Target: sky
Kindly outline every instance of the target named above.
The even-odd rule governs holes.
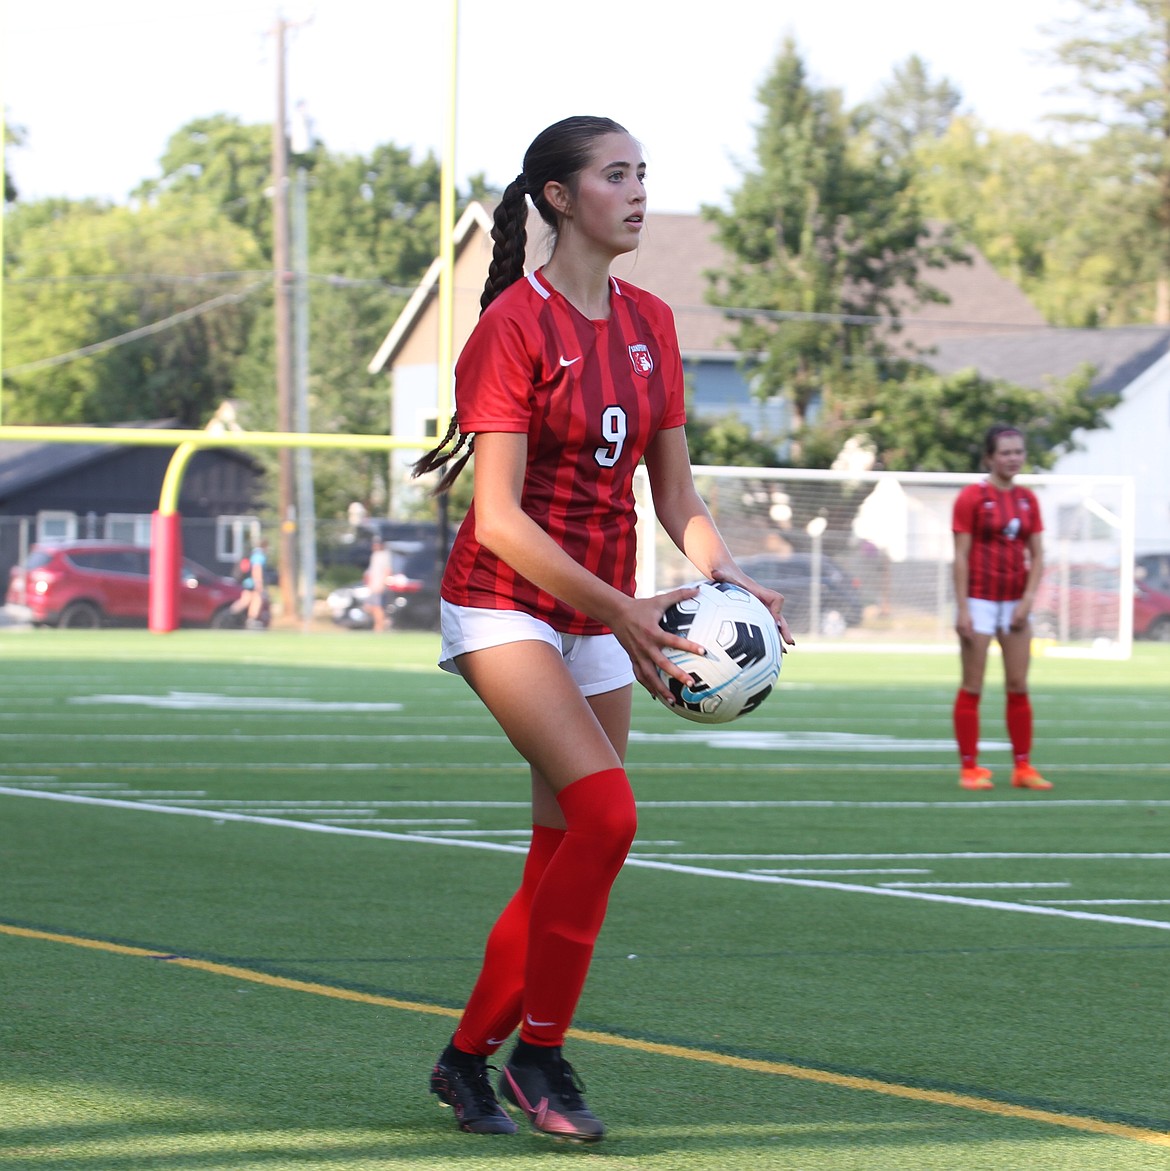
[[[459,0],[455,183],[479,172],[500,188],[520,170],[524,149],[541,128],[569,114],[602,114],[619,120],[644,146],[650,211],[695,212],[703,203],[725,205],[751,157],[761,111],[755,96],[788,36],[794,38],[814,85],[840,88],[851,106],[872,97],[912,53],[926,61],[932,80],[949,80],[963,95],[963,109],[994,129],[1045,135],[1044,115],[1071,105],[1053,90],[1069,77],[1042,59],[1054,41],[1042,28],[1081,10],[1077,0],[990,0],[958,7],[935,0],[823,0],[813,4],[791,0],[591,0],[584,4],[502,4],[495,0]],[[453,0],[203,0],[2,0],[0,86],[7,122],[24,130],[25,145],[8,151],[8,163],[22,199],[95,197],[122,203],[141,181],[155,176],[169,136],[196,118],[227,112],[247,123],[271,123],[276,111],[276,19],[290,22],[286,59],[288,107],[303,101],[319,139],[333,152],[363,154],[385,142],[441,158],[448,134]]]

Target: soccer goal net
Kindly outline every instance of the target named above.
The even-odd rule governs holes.
[[[954,642],[952,505],[959,488],[981,477],[932,473],[852,472],[703,466],[695,469],[696,483],[739,563],[757,580],[786,594],[785,610],[794,635],[849,644],[940,646]],[[1128,657],[1132,650],[1134,602],[1134,493],[1132,477],[1019,476],[1038,495],[1044,524],[1045,572],[1033,611],[1034,634],[1048,652]],[[694,571],[655,521],[645,473],[639,478],[640,594],[659,592],[694,580]]]

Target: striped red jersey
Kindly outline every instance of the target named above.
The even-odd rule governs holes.
[[[599,321],[586,318],[536,272],[506,288],[485,310],[455,365],[457,418],[463,433],[506,432],[527,434],[527,467],[520,505],[575,561],[631,597],[635,591],[636,545],[633,473],[656,432],[685,423],[683,374],[672,312],[658,297],[611,278],[611,318]],[[474,503],[456,537],[442,582],[442,597],[457,605],[526,611],[569,634],[605,634],[607,627],[531,584],[476,541]]]
[[[1030,489],[1014,485],[1006,490],[997,489],[987,481],[965,486],[959,493],[954,504],[952,529],[956,533],[970,533],[972,538],[969,557],[968,596],[993,601],[1018,601],[1024,593],[1029,566],[1028,543],[1032,535],[1044,531],[1038,500]]]

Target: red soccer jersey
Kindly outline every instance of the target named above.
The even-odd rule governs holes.
[[[970,533],[972,538],[969,557],[968,596],[993,601],[1017,601],[1022,597],[1026,584],[1029,562],[1027,546],[1031,535],[1044,531],[1038,500],[1030,489],[1014,485],[1006,490],[999,490],[986,481],[964,487],[957,496],[954,506],[952,528],[955,533]]]
[[[656,432],[685,423],[683,375],[672,312],[658,297],[611,278],[611,317],[604,321],[589,320],[552,288],[539,271],[511,285],[489,305],[463,349],[456,366],[457,415],[462,432],[524,432],[529,439],[522,507],[575,561],[631,597],[635,590],[636,548],[633,474]],[[521,610],[536,615],[564,634],[599,634],[608,628],[528,582],[475,540],[474,504],[459,530],[443,578],[442,597],[455,604],[484,608]]]

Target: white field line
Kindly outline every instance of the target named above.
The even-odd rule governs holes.
[[[1114,899],[1077,899],[1055,900],[1028,900],[1047,905],[1056,906],[1069,905],[1092,906],[1161,905],[1170,905],[1170,899],[1135,899],[1118,898]]]
[[[761,860],[784,861],[834,861],[995,860],[1071,860],[1076,861],[1121,860],[1170,861],[1170,852],[989,852],[955,852],[791,854],[688,853],[650,856],[695,861],[742,861]]]
[[[1024,881],[1020,882],[1002,881],[969,882],[937,881],[901,882],[882,882],[881,886],[890,889],[1032,889],[1051,888],[1066,889],[1072,885],[1070,881]]]
[[[1170,931],[1170,921],[1151,920],[1034,904],[1005,902],[924,891],[861,885],[821,879],[803,878],[684,865],[633,854],[627,861],[626,866],[717,879],[798,887],[884,897],[903,898],[983,909]],[[27,797],[69,803],[201,818],[219,822],[232,821],[310,832],[375,838],[406,843],[424,844],[526,855],[528,846],[442,836],[340,826],[260,816],[224,810],[195,809],[161,804],[0,786],[0,796]],[[903,855],[810,855],[769,856],[777,860],[815,860],[863,858],[1027,857],[1042,858],[1170,858],[1170,854],[963,854]]]
[[[787,757],[761,761],[744,761],[699,765],[674,761],[629,759],[626,767],[633,773],[642,775],[696,773],[712,777],[724,772],[782,775],[786,774],[870,776],[881,774],[954,773],[951,763],[913,762],[816,763]],[[527,773],[527,767],[519,762],[452,761],[439,766],[430,761],[408,760],[404,761],[358,762],[307,761],[233,762],[230,768],[237,773],[323,773],[349,771],[412,772],[441,772],[448,775],[453,771]],[[19,767],[54,774],[65,771],[122,770],[139,774],[197,772],[224,768],[220,759],[200,762],[192,760],[155,765],[134,761],[25,761]],[[1163,761],[1124,764],[1094,763],[1065,763],[1044,771],[1055,777],[1073,773],[1115,776],[1150,773],[1170,774],[1170,763]],[[970,803],[987,804],[978,795]],[[1044,797],[1045,804],[1057,799]],[[484,737],[498,744],[498,738]]]
[[[940,801],[868,801],[824,799],[802,800],[764,799],[740,800],[638,800],[641,809],[813,809],[854,808],[903,810],[908,809],[1018,809],[1022,806],[1114,808],[1119,807],[1170,807],[1170,799],[1080,799],[1021,795],[1005,800],[983,798]],[[409,809],[453,810],[458,809],[530,809],[529,800],[496,800],[372,799],[366,800],[234,799],[214,800],[200,790],[191,790],[191,796],[175,796],[168,805],[236,808],[257,814],[274,810],[280,813],[361,813],[368,810]],[[159,790],[135,790],[116,782],[88,782],[53,778],[38,774],[0,774],[0,781],[35,784],[38,789],[57,789],[111,796],[125,796],[140,793],[150,796],[171,795]],[[721,855],[695,855],[704,858],[725,857]],[[96,761],[87,767],[100,767]]]

